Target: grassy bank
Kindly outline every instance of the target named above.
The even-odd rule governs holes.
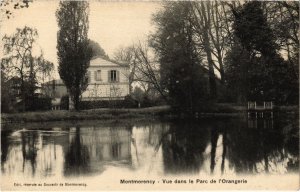
[[[51,129],[55,127],[63,128],[78,127],[132,127],[133,125],[137,126],[141,125],[141,126],[146,124],[149,123],[155,123],[159,122],[161,123],[162,121],[155,118],[127,118],[123,119],[115,118],[114,119],[110,119],[90,120],[80,120],[58,121],[54,121],[34,122],[12,123],[8,123],[2,124],[1,129],[6,131],[10,131],[19,130],[24,128],[30,128],[31,130],[36,129],[43,130],[47,130]]]
[[[157,106],[155,107],[144,108],[130,109],[110,109],[106,108],[96,109],[77,111],[69,111],[65,110],[49,111],[31,112],[8,114],[1,114],[1,123],[15,123],[38,122],[64,121],[68,121],[95,120],[106,120],[129,119],[142,119],[161,118],[159,117],[168,118],[175,118],[174,114],[172,114],[170,106]],[[214,106],[214,110],[207,111],[206,113],[200,113],[198,117],[217,117],[219,116],[224,117],[236,115],[244,109],[235,108],[229,105],[219,105],[215,107]]]
[[[141,118],[160,117],[158,116],[168,115],[170,112],[170,106],[159,106],[157,107],[153,107],[137,109],[107,109],[105,108],[92,110],[72,111],[63,110],[51,111],[31,112],[8,114],[1,114],[1,123],[13,123],[36,122],[59,121],[85,120],[105,120],[122,119]]]
[[[169,118],[179,117],[172,114],[170,106],[157,106],[155,107],[132,109],[110,109],[106,108],[96,109],[77,111],[71,111],[63,110],[53,111],[31,112],[8,114],[1,114],[1,124],[10,123],[42,122],[67,121],[97,120],[107,120],[112,121],[124,119],[136,119]],[[246,107],[241,106],[237,106],[233,104],[216,104],[210,109],[205,112],[197,114],[199,118],[216,117],[230,117],[244,115],[246,111]],[[280,112],[287,113],[287,114],[292,113],[298,114],[298,106],[280,106],[273,110]]]

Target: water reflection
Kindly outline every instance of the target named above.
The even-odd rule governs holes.
[[[206,154],[204,152],[209,141],[209,133],[207,127],[202,127],[197,124],[193,123],[184,123],[176,122],[178,123],[171,124],[171,128],[170,132],[163,140],[164,170],[166,174],[171,173],[193,173],[198,172],[203,164],[204,159],[206,158]]]
[[[109,164],[120,165],[129,165],[131,161],[130,150],[131,129],[126,127],[118,126],[107,127],[95,126],[90,127],[84,127],[80,128],[78,127],[70,129],[70,143],[69,148],[66,154],[65,174],[68,175],[97,172],[102,172],[106,169],[103,167]]]
[[[6,156],[5,161],[2,161],[1,165],[3,174],[13,175],[26,177],[30,177],[51,176],[56,175],[57,171],[62,170],[60,165],[63,162],[61,146],[65,145],[66,143],[60,141],[65,141],[65,137],[64,139],[52,132],[31,131],[25,130],[20,130],[15,132],[7,133],[3,132],[1,136],[2,141],[5,140],[5,146],[2,142],[2,155]]]
[[[36,168],[36,160],[37,154],[38,136],[37,132],[33,132],[30,134],[27,133],[29,132],[21,132],[22,153],[23,161],[22,170],[24,173],[25,165],[26,164],[28,163],[31,168],[32,175],[34,176]]]
[[[56,127],[38,130],[22,129],[15,131],[1,131],[1,170],[3,174],[9,176],[16,175],[26,177],[57,177],[74,176],[90,174],[98,175],[111,169],[126,169],[133,172],[142,172],[146,174],[164,175],[175,174],[200,175],[259,174],[263,173],[272,174],[285,173],[299,170],[299,143],[297,135],[297,122],[285,124],[262,119],[247,121],[240,119],[229,120],[188,122],[156,122],[125,125],[118,123],[106,125],[99,123],[87,126]]]
[[[66,152],[65,155],[65,166],[64,171],[65,175],[76,174],[85,173],[89,173],[90,171],[90,157],[89,153],[88,148],[82,140],[80,129],[81,128],[77,127],[75,129],[75,134],[71,135],[69,147]]]
[[[2,131],[1,134],[1,162],[2,162],[1,166],[2,172],[4,171],[3,168],[3,163],[5,163],[7,159],[8,153],[9,142],[9,138],[8,138],[11,133],[11,131]]]
[[[283,173],[287,172],[290,168],[288,161],[299,161],[298,155],[292,155],[289,151],[288,153],[289,148],[286,141],[286,137],[291,137],[284,133],[284,128],[279,131],[274,129],[272,120],[258,119],[255,124],[258,126],[254,127],[244,127],[242,126],[233,128],[228,136],[229,137],[228,148],[228,155],[230,166],[234,168],[236,173],[249,173],[253,174],[260,173]],[[296,145],[291,148],[298,148],[298,145]],[[298,127],[293,127],[296,129]]]

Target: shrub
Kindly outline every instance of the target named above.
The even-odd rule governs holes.
[[[137,103],[136,101],[129,96],[126,96],[124,100],[105,100],[87,101],[81,101],[80,104],[80,109],[84,110],[85,109],[105,108],[136,108],[138,104]]]
[[[30,97],[26,98],[25,107],[26,111],[41,111],[50,110],[51,108],[51,98],[49,97],[43,97],[41,98],[37,96],[33,96],[35,97]],[[20,103],[20,107],[22,104],[22,100]]]
[[[61,97],[60,109],[61,108],[63,110],[68,110],[69,108],[69,96],[67,95],[65,95]]]
[[[137,108],[138,106],[138,102],[129,95],[127,95],[124,100],[123,103],[124,107],[127,108]]]

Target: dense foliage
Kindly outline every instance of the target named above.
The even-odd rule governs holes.
[[[108,55],[106,53],[102,47],[101,48],[100,44],[92,40],[89,40],[89,41],[88,45],[92,52],[92,57],[97,57],[99,56],[106,59],[109,59]]]
[[[37,41],[38,33],[36,29],[26,26],[23,28],[17,28],[16,32],[9,36],[5,35],[2,40],[4,53],[3,58],[1,58],[1,89],[2,97],[1,102],[3,111],[5,112],[14,111],[13,106],[18,102],[22,101],[22,105],[19,110],[25,111],[27,109],[34,108],[34,102],[35,92],[38,88],[38,84],[44,82],[45,76],[49,75],[52,71],[54,67],[53,63],[50,62],[44,59],[43,54],[42,54],[37,57],[33,55],[33,50],[37,47],[35,42]],[[32,104],[32,107],[25,107]]]
[[[297,104],[299,92],[299,77],[297,69],[299,61],[297,57],[299,48],[298,33],[297,16],[299,16],[299,5],[293,2],[263,2],[252,1],[248,2],[174,2],[164,3],[163,9],[154,16],[153,20],[158,30],[152,35],[151,44],[155,50],[160,64],[161,86],[167,94],[169,103],[181,112],[190,113],[201,110],[201,106],[207,109],[206,103],[210,101],[235,102],[243,104],[249,101],[272,101],[278,104]]]
[[[89,41],[87,36],[88,30],[88,3],[83,1],[64,1],[59,3],[59,8],[56,14],[59,28],[57,42],[57,50],[59,65],[58,70],[60,76],[67,88],[70,95],[70,97],[74,104],[74,107],[77,111],[79,108],[80,97],[87,87],[88,79],[86,75],[89,64],[90,59],[92,55],[91,49],[88,46]]]
[[[193,41],[192,25],[189,21],[191,16],[189,11],[189,7],[187,4],[175,3],[166,4],[163,11],[159,12],[154,19],[158,28],[158,32],[153,37],[153,41],[152,45],[155,49],[157,54],[159,55],[159,59],[161,66],[161,85],[167,90],[169,98],[169,103],[176,109],[187,114],[193,114],[198,111],[207,102],[208,96],[207,79],[204,75],[204,69],[201,65],[201,58],[197,54],[194,39]]]
[[[249,100],[260,101],[274,101],[278,104],[297,103],[298,87],[298,79],[293,73],[293,67],[286,62],[280,53],[279,45],[276,42],[276,37],[269,24],[262,8],[262,2],[248,2],[234,11],[234,24],[233,22],[234,33],[236,37],[234,44],[226,59],[227,63],[226,69],[228,87],[234,90],[237,97],[239,97],[239,101],[245,101]]]

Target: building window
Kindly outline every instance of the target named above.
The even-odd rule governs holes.
[[[87,74],[88,78],[88,83],[92,82],[91,81],[91,72],[89,70]]]
[[[97,70],[96,72],[95,70],[95,81],[101,81],[101,70]]]
[[[117,71],[115,70],[111,70],[110,73],[110,82],[116,82],[117,80]]]

